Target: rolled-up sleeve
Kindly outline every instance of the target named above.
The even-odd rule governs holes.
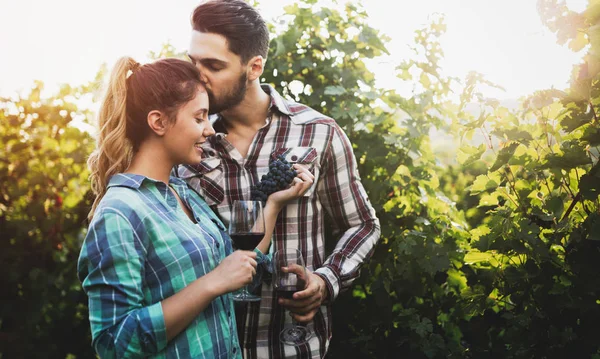
[[[93,346],[101,358],[117,358],[126,357],[130,358],[145,357],[155,354],[165,349],[167,345],[166,330],[161,302],[144,306],[143,284],[146,250],[141,239],[135,231],[129,219],[117,210],[104,210],[94,216],[83,245],[78,264],[78,274],[89,300],[90,322],[93,340]]]
[[[323,278],[327,285],[329,293],[329,300],[334,300],[341,290],[347,289],[358,276],[360,267],[372,254],[375,246],[380,236],[380,224],[360,179],[355,158],[350,141],[340,127],[335,125],[331,127],[332,134],[330,145],[324,156],[325,163],[322,175],[323,179],[318,183],[317,191],[323,207],[331,217],[337,229],[341,230],[341,235],[332,253],[325,261],[323,266],[314,272]]]

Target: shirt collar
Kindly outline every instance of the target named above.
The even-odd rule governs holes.
[[[112,176],[107,184],[107,188],[116,187],[126,187],[134,189],[139,189],[144,181],[148,181],[159,184],[163,182],[142,175],[126,173],[119,173]],[[170,176],[169,183],[170,184],[178,186],[185,186],[185,182],[181,179],[176,177]]]
[[[292,116],[294,115],[288,106],[287,101],[283,99],[283,98],[271,85],[267,84],[261,84],[261,87],[265,93],[269,94],[271,98],[271,103],[270,108],[275,108],[280,112],[288,116]]]

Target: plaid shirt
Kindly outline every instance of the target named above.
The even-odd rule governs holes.
[[[231,242],[224,231],[225,227],[203,200],[180,179],[171,177],[170,185],[190,208],[197,223],[193,223],[179,205],[175,196],[164,183],[138,175],[118,174],[110,179],[107,192],[96,211],[92,220],[79,257],[78,275],[89,298],[89,310],[94,349],[103,358],[139,357],[168,358],[241,358],[235,323],[233,302],[229,294],[218,297],[177,336],[167,343],[161,301],[173,295],[212,270],[232,251]]]
[[[227,224],[230,219],[230,204],[236,199],[249,199],[251,189],[267,171],[270,160],[282,154],[288,162],[308,165],[315,177],[315,183],[304,196],[288,204],[279,215],[272,240],[271,253],[283,247],[300,249],[308,268],[324,279],[329,291],[329,303],[321,307],[313,321],[307,325],[316,334],[307,345],[298,347],[286,346],[279,342],[279,334],[285,323],[291,323],[291,318],[278,303],[270,283],[266,280],[261,287],[261,302],[246,304],[238,317],[238,331],[243,334],[240,339],[245,358],[280,358],[285,357],[320,358],[325,355],[331,336],[331,313],[329,305],[342,289],[347,289],[358,275],[361,264],[370,257],[380,234],[379,222],[361,183],[351,143],[335,121],[303,105],[284,100],[271,86],[263,86],[263,90],[271,95],[270,115],[265,124],[257,133],[245,158],[227,141],[222,117],[214,120],[215,136],[211,137],[205,150],[206,157],[199,165],[178,167],[178,176],[186,180],[191,187],[198,191]],[[323,229],[326,213],[332,220],[334,231],[339,238],[332,253],[326,257]]]

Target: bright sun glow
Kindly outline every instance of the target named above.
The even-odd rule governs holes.
[[[189,38],[189,16],[197,1],[183,0],[175,2],[131,0],[127,1],[110,0],[99,2],[67,0],[47,1],[1,1],[0,12],[5,15],[0,27],[4,56],[0,56],[0,95],[6,96],[27,88],[37,79],[44,81],[50,91],[60,83],[79,84],[91,80],[102,63],[112,64],[119,56],[129,55],[144,62],[149,51],[159,49],[164,42],[170,42],[179,50],[186,49]],[[396,1],[392,10],[387,0],[369,0],[364,2],[373,26],[392,38],[389,48],[392,54],[389,58],[373,63],[371,70],[375,72],[381,86],[394,87],[398,84],[390,74],[394,67],[411,54],[409,48],[413,41],[413,31],[428,23],[433,13],[444,14],[448,30],[442,41],[446,57],[442,67],[446,75],[461,77],[472,70],[482,73],[491,81],[504,87],[506,92],[490,92],[490,96],[513,99],[543,88],[566,88],[572,65],[580,61],[581,54],[574,54],[567,48],[556,44],[554,35],[543,27],[536,10],[536,0],[446,0]],[[267,20],[281,13],[284,5],[291,4],[291,0],[260,0],[260,7]],[[567,4],[575,11],[584,10],[587,0],[567,0]]]

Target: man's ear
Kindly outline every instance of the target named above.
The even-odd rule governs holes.
[[[147,117],[147,121],[150,128],[155,134],[159,136],[163,136],[166,132],[167,128],[167,120],[164,114],[157,110],[152,110],[154,111],[149,112]]]
[[[259,55],[254,57],[248,62],[248,76],[247,76],[249,81],[253,81],[259,78],[263,73],[266,63],[266,59]]]

